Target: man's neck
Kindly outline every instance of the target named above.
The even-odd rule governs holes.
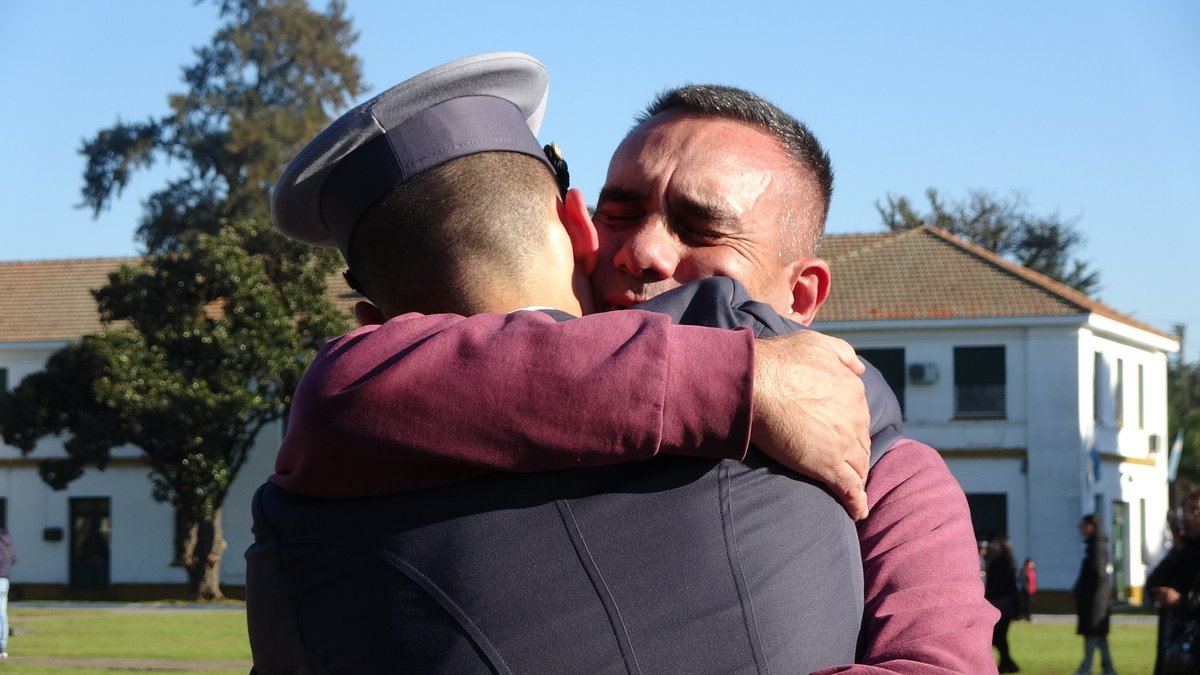
[[[485,313],[508,313],[527,308],[544,308],[560,310],[579,317],[583,312],[580,301],[570,290],[557,287],[532,283],[533,290],[522,291],[515,288],[497,288],[493,286],[486,288],[464,289],[466,299],[455,308],[446,308],[454,313],[466,315]]]

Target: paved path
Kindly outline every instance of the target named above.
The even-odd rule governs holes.
[[[1158,618],[1156,614],[1112,614],[1110,621],[1113,624],[1157,623]],[[1075,614],[1035,614],[1033,616],[1033,623],[1075,623],[1077,618]]]

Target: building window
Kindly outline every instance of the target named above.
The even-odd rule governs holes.
[[[905,388],[906,382],[905,359],[905,350],[901,348],[881,348],[879,349],[862,349],[857,351],[860,356],[878,369],[897,398],[902,414],[905,410]]]
[[[1126,601],[1129,597],[1132,564],[1131,553],[1131,528],[1129,503],[1122,501],[1112,501],[1112,508],[1111,550],[1112,582],[1118,601]]]
[[[1144,366],[1139,364],[1137,368],[1137,429],[1145,429],[1144,382]]]
[[[1006,370],[1005,347],[1000,346],[982,347],[955,347],[954,352],[955,412],[956,417],[1003,417],[1006,412]]]
[[[1096,352],[1094,356],[1093,399],[1093,418],[1095,423],[1099,424],[1104,421],[1103,414],[1103,393],[1106,388],[1107,371],[1106,370],[1102,353]]]
[[[1140,534],[1141,556],[1142,560],[1146,561],[1151,558],[1148,545],[1148,538],[1146,518],[1147,512],[1146,498],[1139,499],[1139,528]]]
[[[1123,359],[1117,359],[1116,364],[1116,382],[1114,392],[1114,417],[1115,425],[1119,428],[1123,426],[1124,398],[1124,378]]]
[[[0,392],[8,392],[8,369],[4,368],[0,368]]]

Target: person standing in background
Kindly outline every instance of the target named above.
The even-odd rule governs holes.
[[[1200,672],[1200,488],[1187,493],[1182,500],[1173,520],[1172,527],[1176,534],[1175,543],[1166,557],[1156,566],[1147,579],[1146,585],[1150,597],[1159,611],[1159,635],[1154,675],[1171,675]]]
[[[7,615],[7,602],[9,587],[9,578],[12,566],[16,563],[16,558],[9,533],[0,527],[0,660],[8,658],[7,645],[9,630]]]
[[[1107,641],[1112,605],[1112,591],[1109,567],[1108,536],[1101,530],[1098,516],[1089,513],[1082,518],[1079,531],[1085,543],[1085,552],[1078,577],[1072,590],[1076,602],[1077,616],[1077,634],[1084,636],[1084,657],[1075,675],[1090,675],[1095,650],[1100,650],[1103,675],[1116,675]]]
[[[985,598],[1000,611],[1000,617],[993,628],[992,644],[999,652],[998,673],[1017,673],[1020,669],[1011,657],[1007,635],[1009,625],[1016,615],[1017,605],[1017,594],[1016,568],[1011,542],[1007,537],[998,534],[992,536],[988,544],[988,561],[986,571]]]
[[[1033,597],[1037,591],[1037,578],[1035,564],[1032,558],[1026,558],[1017,576],[1018,598],[1017,614],[1016,619],[1021,620],[1031,621],[1033,609]]]

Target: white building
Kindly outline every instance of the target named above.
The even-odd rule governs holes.
[[[1113,535],[1115,576],[1122,597],[1138,596],[1148,569],[1161,555],[1166,513],[1166,353],[1178,350],[1176,339],[1056,283],[927,227],[901,234],[830,236],[821,250],[833,269],[834,291],[820,314],[819,329],[845,337],[880,367],[902,401],[907,434],[939,449],[968,495],[979,537],[1001,530],[1012,537],[1018,556],[1035,558],[1043,590],[1068,590],[1077,571],[1081,550],[1076,528],[1083,513],[1099,512]],[[14,598],[157,598],[182,596],[185,576],[174,564],[175,518],[168,505],[153,502],[147,468],[136,449],[121,450],[105,471],[90,471],[61,492],[52,491],[38,476],[37,460],[62,455],[62,442],[44,441],[29,457],[0,444],[0,522],[11,531],[19,559],[12,576]],[[68,342],[100,329],[90,290],[106,284],[106,274],[131,259],[104,259],[0,263],[0,386],[12,387]],[[237,596],[246,576],[242,553],[251,542],[248,500],[270,472],[281,432],[277,424],[260,434],[257,447],[230,490],[224,514],[224,533],[229,545],[221,567],[225,593]]]
[[[40,479],[37,466],[40,459],[66,456],[60,440],[43,440],[29,456],[22,456],[18,449],[0,443],[0,524],[10,531],[18,559],[12,573],[12,598],[155,599],[185,596],[186,573],[175,563],[175,516],[170,506],[153,500],[148,466],[136,448],[118,449],[104,471],[89,470],[62,492],[55,492]],[[108,274],[134,258],[110,258],[0,263],[0,386],[10,389],[28,375],[42,369],[48,357],[74,339],[102,329],[90,290],[105,286]],[[239,596],[246,570],[242,553],[251,542],[249,504],[252,493],[270,473],[281,436],[278,423],[261,431],[256,447],[231,488],[224,512],[224,532],[229,546],[220,571],[226,594]]]
[[[1112,561],[1118,598],[1139,601],[1146,575],[1162,555],[1167,513],[1167,354],[1179,350],[1179,340],[1047,278],[931,227],[901,233],[828,237],[820,254],[832,264],[833,290],[814,327],[848,340],[883,372],[902,402],[906,434],[938,449],[967,494],[978,539],[1000,531],[1011,537],[1019,561],[1031,556],[1037,563],[1040,591],[1069,590],[1076,577],[1082,552],[1078,529],[1081,515],[1100,514],[1112,541]]]

